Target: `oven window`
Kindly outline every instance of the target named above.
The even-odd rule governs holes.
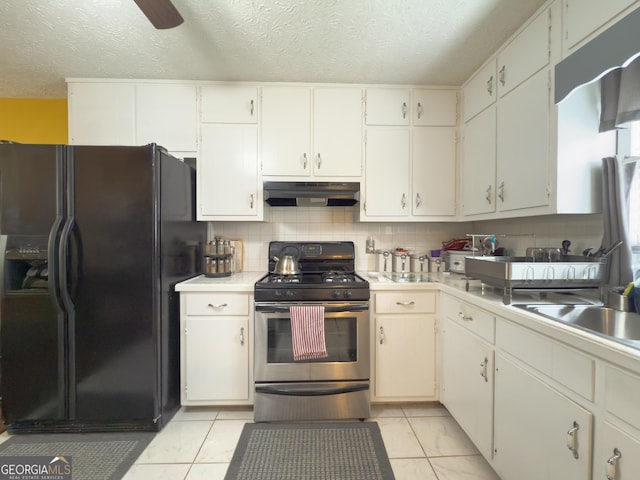
[[[325,339],[328,357],[294,362],[298,363],[339,362],[357,362],[357,317],[343,317],[337,318],[325,317]],[[293,356],[291,322],[289,318],[271,317],[267,319],[268,332],[267,363],[294,363]]]

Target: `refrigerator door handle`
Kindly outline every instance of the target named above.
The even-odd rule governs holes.
[[[60,269],[59,261],[60,239],[60,235],[63,223],[63,218],[58,215],[50,231],[48,242],[48,266],[50,272],[58,272]],[[62,300],[60,280],[57,275],[49,275],[50,292],[58,313],[62,313],[64,310],[64,304]]]

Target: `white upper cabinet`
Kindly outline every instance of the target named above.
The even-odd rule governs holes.
[[[141,84],[136,86],[135,104],[136,118],[136,144],[158,143],[171,152],[195,152],[197,148],[197,102],[196,87],[192,85],[170,84]]]
[[[629,7],[637,8],[640,3],[636,0],[563,0],[565,8],[564,15],[564,23],[565,27],[564,32],[565,44],[568,51],[565,53],[571,53],[575,47],[599,33],[599,29],[606,26],[608,22]]]
[[[456,126],[457,122],[457,90],[431,89],[414,89],[412,92],[411,110],[412,114],[412,122],[414,126]]]
[[[270,86],[262,88],[261,143],[262,175],[266,176],[319,177],[323,179],[345,177],[360,177],[362,173],[362,96],[360,88],[336,87],[318,88],[291,86]]]
[[[365,112],[366,125],[394,126],[408,126],[411,118],[410,89],[398,88],[369,88],[366,93],[366,114]]]
[[[164,147],[171,153],[194,155],[197,149],[197,114],[196,87],[192,85],[168,83],[104,81],[78,81],[71,80],[68,85],[69,97],[69,143],[89,145],[140,145],[155,143]]]
[[[208,123],[223,123],[256,124],[258,120],[258,88],[254,86],[232,85],[212,85],[210,86],[202,86],[200,90],[200,121]]]
[[[307,87],[270,86],[262,88],[261,121],[261,147],[262,173],[266,176],[310,176],[310,161],[311,154],[310,147],[311,121],[311,89]]]
[[[499,53],[497,58],[498,78],[497,86],[500,98],[505,95],[525,81],[538,71],[549,64],[551,52],[551,10],[547,9],[542,12]]]
[[[135,85],[127,83],[101,82],[70,82],[68,86],[68,104],[69,144],[76,145],[135,145]]]
[[[494,58],[471,78],[463,88],[462,103],[464,121],[466,122],[495,102],[497,95],[497,76],[496,59]]]
[[[313,174],[317,177],[360,177],[362,173],[363,141],[362,118],[362,90],[358,88],[327,87],[327,88],[313,88],[313,136],[312,161]]]

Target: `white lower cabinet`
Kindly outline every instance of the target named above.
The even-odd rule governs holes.
[[[182,293],[181,301],[181,405],[247,405],[253,403],[252,351],[253,339],[252,316],[250,312],[250,296],[246,294],[226,293]]]
[[[485,457],[491,459],[493,447],[493,392],[494,386],[493,375],[494,355],[493,346],[482,341],[463,326],[459,325],[443,311],[441,327],[441,354],[443,360],[441,386],[441,401]]]
[[[436,399],[436,348],[435,335],[436,313],[436,291],[395,291],[393,292],[375,292],[375,300],[372,342],[373,362],[373,401],[423,401]]]
[[[564,395],[560,393],[501,353],[497,353],[495,378],[494,467],[503,480],[555,480],[559,479],[590,480],[591,476],[593,415]]]

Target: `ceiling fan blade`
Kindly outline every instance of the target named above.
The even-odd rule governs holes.
[[[167,29],[176,27],[183,23],[183,18],[170,0],[134,0],[138,6],[156,29]]]

